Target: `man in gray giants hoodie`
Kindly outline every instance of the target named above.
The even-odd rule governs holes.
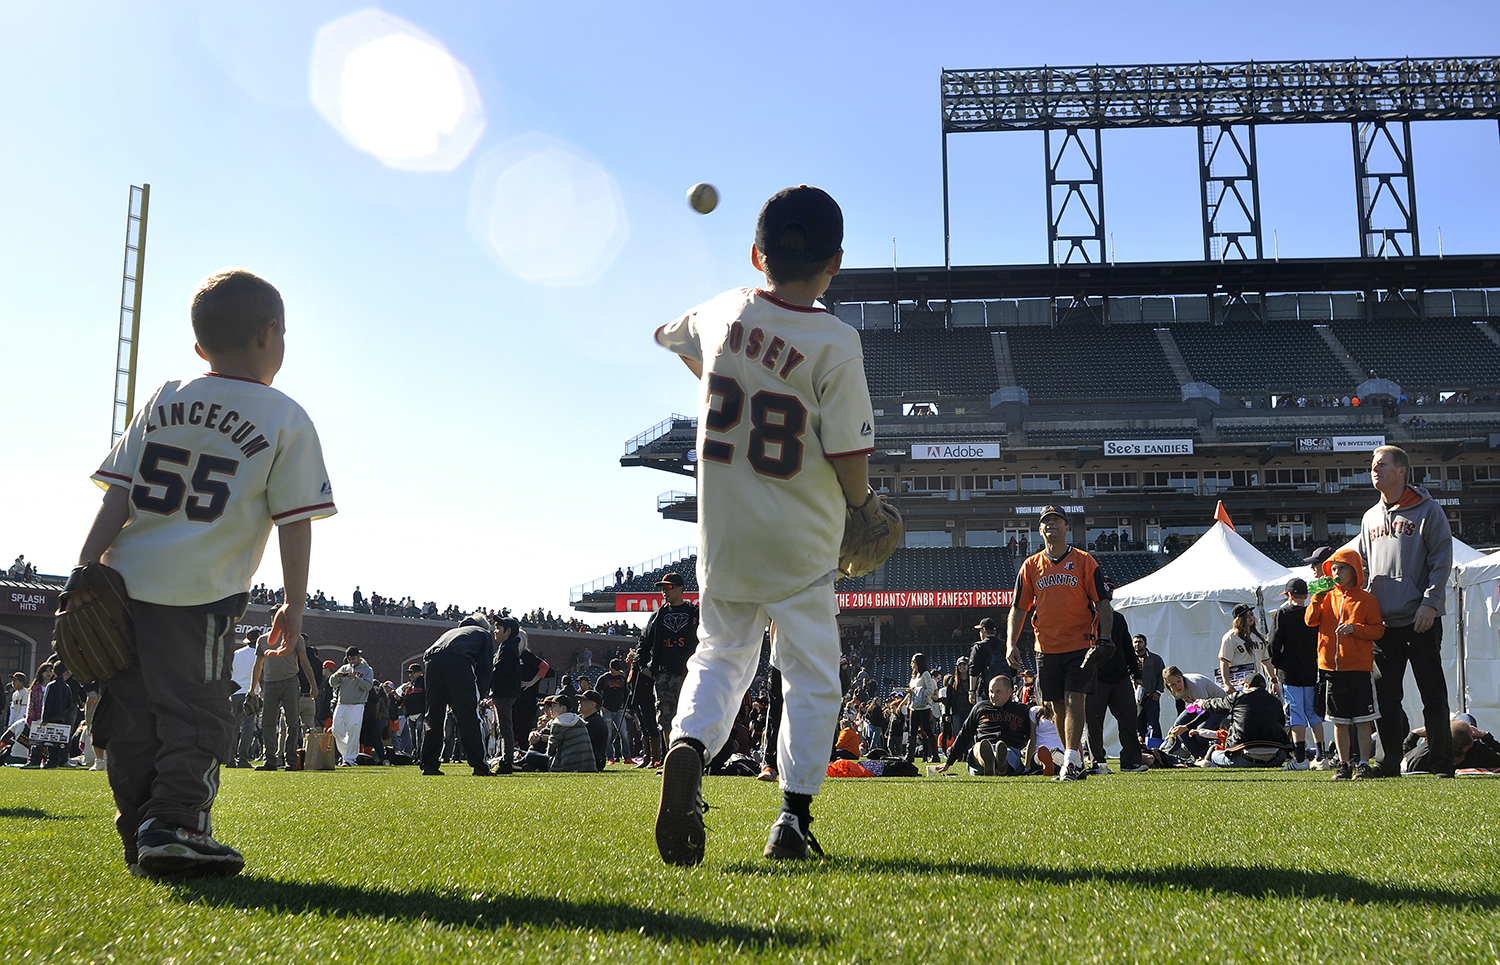
[[[1387,633],[1374,644],[1377,681],[1379,751],[1373,763],[1380,777],[1399,777],[1402,742],[1410,726],[1402,706],[1404,679],[1408,662],[1423,702],[1423,713],[1428,735],[1438,735],[1429,759],[1433,774],[1452,776],[1454,767],[1449,720],[1449,698],[1441,658],[1441,620],[1452,563],[1452,534],[1446,515],[1425,490],[1408,484],[1409,458],[1401,448],[1385,445],[1373,451],[1371,479],[1381,498],[1363,517],[1358,547],[1368,575],[1368,589],[1378,600]]]

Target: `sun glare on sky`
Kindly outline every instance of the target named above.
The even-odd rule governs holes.
[[[601,165],[554,138],[534,133],[518,137],[486,153],[477,165],[471,196],[469,217],[470,231],[502,268],[531,284],[562,287],[584,285],[596,280],[616,258],[629,235],[626,208],[615,180]]]
[[[474,147],[485,127],[484,109],[469,69],[450,55],[442,44],[410,24],[382,11],[367,9],[326,24],[317,34],[311,68],[311,95],[315,106],[351,145],[369,153],[391,168],[419,171],[444,171],[456,168]]]

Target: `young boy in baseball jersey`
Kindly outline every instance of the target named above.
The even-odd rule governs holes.
[[[310,556],[311,520],[336,513],[316,431],[303,408],[269,385],[284,361],[284,305],[275,287],[247,271],[230,269],[206,279],[192,299],[191,316],[198,353],[212,368],[201,376],[167,382],[150,397],[92,479],[107,492],[80,555],[80,564],[101,561],[121,573],[131,598],[139,654],[131,665],[106,681],[95,721],[95,744],[108,749],[107,772],[117,808],[116,824],[131,872],[159,875],[232,875],[244,867],[241,853],[214,840],[210,820],[221,765],[232,761],[237,728],[231,712],[233,629],[248,604],[251,579],[259,564],[273,523],[277,525],[287,602],[273,614],[271,637],[283,643],[299,640]]]
[[[874,496],[867,481],[867,457],[873,448],[873,419],[858,333],[815,304],[841,266],[843,214],[828,193],[805,185],[777,192],[760,211],[750,262],[766,276],[763,288],[728,291],[657,330],[656,342],[679,355],[698,378],[700,645],[689,662],[663,772],[662,796],[655,831],[660,854],[668,864],[693,865],[703,860],[705,842],[700,788],[704,763],[723,746],[758,663],[763,629],[772,622],[773,663],[782,673],[786,707],[777,747],[783,803],[763,853],[771,858],[804,858],[817,844],[810,834],[810,805],[826,773],[841,695],[834,584],[847,505],[861,506]]]

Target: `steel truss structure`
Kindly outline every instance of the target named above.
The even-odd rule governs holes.
[[[941,77],[945,266],[951,266],[947,137],[957,133],[1040,130],[1046,133],[1049,263],[1105,261],[1101,133],[1105,128],[1198,127],[1205,260],[1263,258],[1255,136],[1258,124],[1347,122],[1352,126],[1361,256],[1420,255],[1410,133],[1411,121],[1500,119],[1500,58],[1457,58],[1216,63],[944,70]],[[1074,145],[1083,155],[1091,178],[1066,180],[1057,174],[1062,156]],[[1071,214],[1078,229],[1068,231],[1063,220]],[[1054,135],[1061,132],[1061,147],[1054,153]]]

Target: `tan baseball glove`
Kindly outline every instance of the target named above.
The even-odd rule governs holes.
[[[54,650],[74,676],[87,684],[108,679],[131,662],[136,654],[135,632],[131,610],[131,602],[122,577],[117,571],[103,564],[91,563],[74,567],[60,595],[52,639]],[[81,604],[69,609],[67,604],[74,599],[83,600]]]
[[[864,504],[858,507],[848,506],[845,529],[840,549],[839,570],[842,576],[850,578],[860,577],[875,571],[889,558],[900,543],[904,530],[904,525],[897,509],[887,498],[870,490]]]

